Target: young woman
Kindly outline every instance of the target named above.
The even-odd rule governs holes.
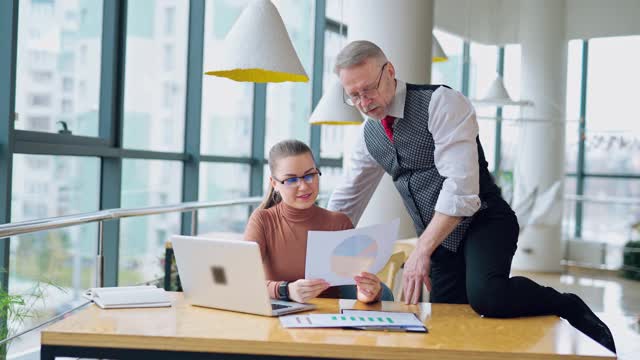
[[[308,230],[332,231],[352,229],[353,225],[348,217],[342,213],[329,211],[314,205],[319,192],[319,178],[321,173],[317,167],[310,148],[302,142],[295,140],[285,140],[274,145],[269,151],[270,187],[262,204],[250,217],[244,236],[246,240],[257,242],[260,247],[270,296],[275,299],[290,300],[303,303],[319,296],[324,297],[356,298],[363,302],[373,302],[379,300],[393,300],[393,294],[374,274],[363,272],[354,278],[356,286],[330,287],[324,279],[305,279],[305,267]]]

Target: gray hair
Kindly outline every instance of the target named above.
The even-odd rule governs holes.
[[[354,66],[359,65],[369,59],[376,59],[380,64],[385,63],[388,61],[386,56],[382,50],[375,44],[369,41],[363,40],[355,41],[350,43],[341,50],[337,56],[334,68],[334,73],[339,74],[340,70],[350,68]]]

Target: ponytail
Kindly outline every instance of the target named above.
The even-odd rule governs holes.
[[[258,208],[259,209],[268,209],[276,205],[282,201],[282,199],[279,193],[275,190],[271,184],[269,184],[269,189],[266,194],[262,202]]]

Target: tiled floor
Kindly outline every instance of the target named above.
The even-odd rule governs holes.
[[[598,272],[573,269],[566,275],[538,273],[514,272],[514,275],[521,275],[526,276],[542,284],[553,287],[562,292],[571,292],[581,296],[586,303],[593,309],[610,328],[614,336],[618,353],[618,358],[624,360],[640,360],[640,281],[633,281],[622,278],[615,274],[605,274]]]

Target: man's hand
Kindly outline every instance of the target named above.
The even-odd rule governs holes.
[[[431,291],[431,282],[429,277],[431,264],[430,255],[425,251],[417,247],[411,254],[404,265],[403,276],[403,292],[406,304],[416,304],[419,300],[422,284],[424,283],[428,290]]]
[[[329,283],[322,279],[301,279],[294,282],[288,284],[289,291],[289,295],[290,299],[296,302],[301,303],[305,303],[310,300],[315,298],[328,288],[330,287]]]
[[[366,303],[370,303],[378,300],[379,294],[382,289],[380,279],[374,274],[366,272],[362,272],[354,277],[357,287],[357,300]]]
[[[410,304],[415,304],[418,302],[422,284],[424,283],[428,290],[431,291],[431,282],[429,277],[431,268],[431,255],[435,250],[454,229],[461,222],[462,218],[442,214],[436,211],[434,216],[425,230],[419,238],[415,249],[409,257],[404,266],[403,277],[403,291],[405,298],[405,303]]]

